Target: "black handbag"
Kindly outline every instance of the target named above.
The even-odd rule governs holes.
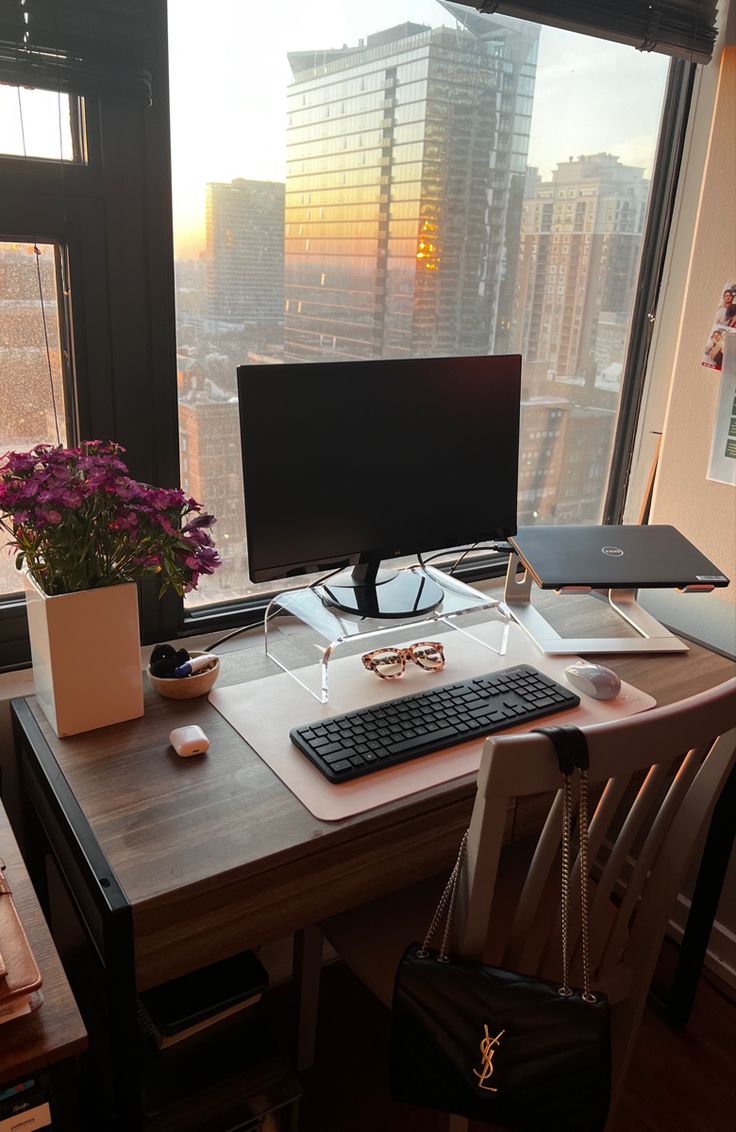
[[[587,744],[582,732],[570,726],[538,729],[554,742],[563,778],[562,891],[562,984],[448,956],[447,946],[467,839],[466,831],[456,863],[423,944],[410,944],[400,961],[394,987],[390,1059],[390,1087],[394,1099],[488,1122],[518,1132],[599,1132],[605,1127],[610,1097],[610,1014],[606,996],[590,992],[588,921],[588,839]],[[570,988],[567,938],[572,825],[571,776],[577,765],[580,785],[579,809],[583,991]],[[446,924],[439,952],[428,946],[444,915]]]

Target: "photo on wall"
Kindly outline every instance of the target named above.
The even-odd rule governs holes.
[[[736,333],[736,283],[728,283],[723,286],[701,362],[702,366],[720,371],[722,368],[726,337],[730,333]]]
[[[727,484],[736,485],[736,331],[728,334],[724,351],[724,357],[720,379],[720,389],[714,424],[708,473],[708,479]]]

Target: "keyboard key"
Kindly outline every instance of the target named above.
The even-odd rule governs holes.
[[[344,750],[342,743],[338,741],[329,743],[325,746],[319,747],[319,753],[323,758],[327,755]]]
[[[395,755],[409,751],[423,746],[426,742],[426,736],[416,735],[401,742],[390,744],[388,748],[391,753]],[[444,740],[453,737],[456,733],[454,728],[448,727],[432,733],[432,741],[440,743]]]

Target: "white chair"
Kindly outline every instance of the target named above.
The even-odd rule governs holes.
[[[590,756],[589,779],[592,797],[597,797],[590,824],[590,929],[593,984],[610,998],[612,1023],[613,1077],[610,1127],[612,1123],[660,948],[688,860],[700,851],[713,807],[736,758],[736,683],[735,679],[684,701],[616,721],[585,728]],[[528,733],[490,738],[484,748],[469,831],[467,861],[456,917],[457,933],[453,952],[533,975],[560,977],[559,864],[562,803],[557,759],[547,737]],[[319,924],[319,929],[349,967],[386,1005],[390,1005],[395,970],[406,943],[423,937],[446,877],[419,883]],[[300,954],[301,1004],[299,1059],[304,1068],[313,1056],[322,939],[310,928],[304,935]],[[555,792],[543,829],[531,843],[502,846],[508,809],[513,798]],[[581,984],[579,929],[570,939],[573,984]],[[571,930],[580,923],[574,895],[579,893],[579,856],[573,866]],[[451,1130],[468,1127],[461,1118],[450,1117]]]

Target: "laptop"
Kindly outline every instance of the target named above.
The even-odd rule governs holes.
[[[618,588],[631,589],[641,587],[681,589],[709,589],[727,586],[730,580],[674,527],[667,525],[604,525],[600,526],[540,526],[521,528],[509,540],[541,589],[558,589],[567,587]]]

